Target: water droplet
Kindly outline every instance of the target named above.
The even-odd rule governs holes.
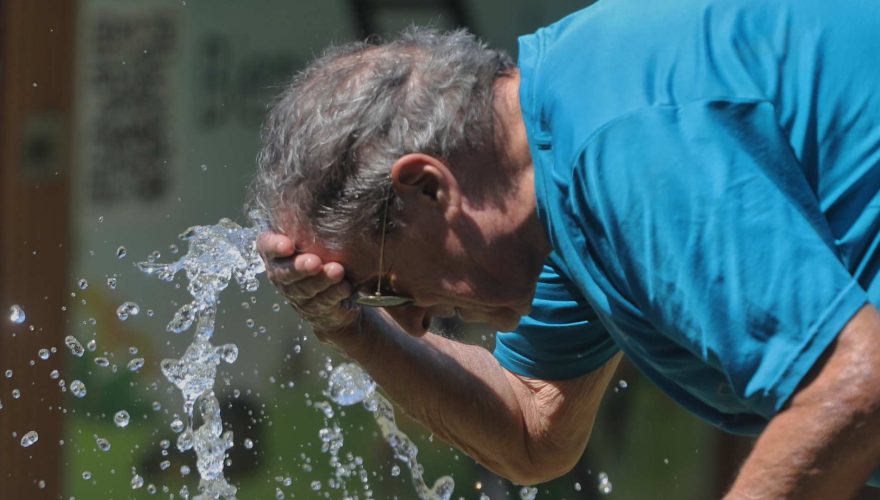
[[[127,427],[130,421],[130,417],[129,413],[125,410],[119,410],[114,416],[114,422],[117,427],[122,428]]]
[[[538,489],[535,487],[522,487],[519,492],[520,500],[534,500],[538,493]]]
[[[88,481],[89,480],[92,478],[92,473],[89,471],[83,471],[82,473],[82,477],[83,479]]]
[[[96,436],[95,440],[97,445],[100,450],[104,452],[108,452],[111,448],[111,444],[107,439],[100,437]]]
[[[85,384],[79,380],[73,380],[70,384],[70,392],[75,396],[79,398],[83,397],[87,394],[87,390]]]
[[[45,360],[49,359],[50,354],[48,349],[44,348],[43,348],[38,351],[38,355],[40,359]]]
[[[254,444],[253,442],[250,438],[246,438],[243,442],[243,445],[245,449],[252,449]]]
[[[82,290],[86,290],[88,287],[88,281],[84,278],[82,278],[78,280],[78,287]]]
[[[206,164],[202,164],[201,163],[200,168],[202,171],[206,171],[208,170],[208,166]]]
[[[179,417],[175,417],[170,424],[170,427],[172,431],[176,433],[180,433],[184,428],[184,423]]]
[[[4,374],[7,379],[9,379],[13,377],[13,370],[9,369],[7,369]]]
[[[239,351],[236,345],[231,343],[223,345],[220,349],[221,356],[225,362],[230,363],[234,363],[238,357]]]
[[[74,356],[78,357],[82,357],[84,353],[83,345],[72,335],[65,336],[65,344]]]
[[[335,368],[331,374],[328,381],[328,397],[338,404],[344,406],[355,404],[362,401],[375,391],[375,382],[357,365],[353,363],[345,363]]]
[[[138,489],[142,487],[144,483],[144,482],[143,478],[139,475],[135,473],[132,478],[130,483],[132,489]]]
[[[50,378],[53,379],[58,379],[60,375],[59,371],[57,369],[50,371]]]
[[[123,321],[127,320],[131,316],[138,315],[140,311],[139,306],[135,303],[130,301],[126,301],[116,309],[116,314],[119,319]]]
[[[608,477],[606,473],[600,472],[598,475],[598,490],[601,494],[606,495],[610,494],[613,490],[613,486]]]
[[[575,481],[574,486],[575,491],[579,491],[578,492],[582,490],[582,486],[581,486],[580,482],[576,482]]]
[[[24,435],[21,439],[21,446],[26,448],[34,444],[38,441],[39,437],[37,431],[31,430]]]
[[[117,287],[118,281],[116,277],[107,277],[106,282],[107,287],[111,289],[116,289]]]
[[[628,384],[625,379],[620,379],[618,382],[618,387],[621,389],[627,389],[628,385]]]
[[[19,399],[21,395],[20,389],[14,388],[11,392],[13,399]]]
[[[189,450],[193,447],[193,432],[188,429],[182,433],[178,436],[177,443],[177,447],[181,452]]]
[[[316,480],[314,482],[313,480],[310,484],[311,489],[315,491],[319,491],[321,489],[322,485],[320,481]]]
[[[127,253],[127,249],[123,246],[119,246],[116,251],[116,255],[118,259],[122,259],[126,257]]]
[[[168,460],[164,460],[159,464],[160,468],[160,470],[166,470],[171,467],[171,462]]]
[[[88,342],[86,346],[87,348],[90,352],[94,352],[96,350],[97,346],[97,342],[93,339]]]
[[[273,303],[271,307],[273,312],[279,312],[281,308],[279,304],[277,303]]]
[[[26,319],[26,315],[22,307],[16,304],[10,307],[10,313],[9,317],[12,322],[18,324],[23,323]]]
[[[110,362],[109,361],[106,357],[97,357],[93,360],[95,364],[101,367],[105,367],[109,366]]]
[[[139,351],[137,347],[135,346],[130,346],[128,350],[130,355],[136,355]]]
[[[395,464],[396,465],[393,465],[390,471],[390,473],[392,477],[396,477],[400,475],[401,470],[399,466]]]
[[[182,465],[180,468],[180,472],[182,476],[187,476],[190,472],[190,470],[189,466],[185,465]]]
[[[275,494],[275,496],[276,500],[284,500],[285,498],[285,496],[282,490],[281,489],[276,487]]]
[[[142,368],[144,364],[144,358],[134,358],[129,361],[127,365],[128,370],[135,372]]]

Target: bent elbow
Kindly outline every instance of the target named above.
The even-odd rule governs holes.
[[[533,460],[535,459],[525,459],[516,461],[516,463],[510,463],[505,467],[500,467],[495,472],[500,475],[505,477],[516,484],[527,486],[532,486],[550,481],[558,478],[566,474],[572,470],[577,463],[579,457],[562,459],[558,456],[552,458]]]

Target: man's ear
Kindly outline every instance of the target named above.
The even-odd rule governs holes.
[[[459,208],[461,193],[456,179],[445,163],[429,155],[418,153],[410,153],[399,158],[391,167],[391,174],[392,184],[396,194],[408,205],[412,203],[422,206],[438,208],[444,212],[452,208],[455,212]]]

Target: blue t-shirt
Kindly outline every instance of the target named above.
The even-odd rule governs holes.
[[[880,2],[861,0],[838,3],[819,0],[604,0],[520,40],[521,102],[534,164],[538,213],[553,248],[540,279],[532,311],[514,332],[498,333],[495,355],[504,367],[522,375],[544,379],[568,379],[593,371],[620,350],[665,392],[696,415],[730,432],[756,435],[787,402],[803,378],[851,317],[869,301],[880,307],[880,40]]]

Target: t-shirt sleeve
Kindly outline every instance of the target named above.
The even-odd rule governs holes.
[[[780,129],[771,103],[764,102],[705,101],[686,105],[648,108],[608,125],[589,140],[576,166],[572,191],[584,193],[582,199],[571,202],[584,211],[583,228],[586,237],[598,247],[604,271],[620,294],[630,300],[656,330],[724,374],[736,394],[753,410],[769,419],[782,409],[809,370],[867,298],[835,250],[834,239],[820,209],[816,191]]]
[[[523,318],[514,332],[497,332],[494,354],[502,366],[515,373],[529,377],[545,380],[561,380],[574,378],[599,368],[617,352],[617,346],[608,334],[587,302],[569,281],[558,273],[552,264],[548,262],[544,266],[538,282],[530,314]]]

